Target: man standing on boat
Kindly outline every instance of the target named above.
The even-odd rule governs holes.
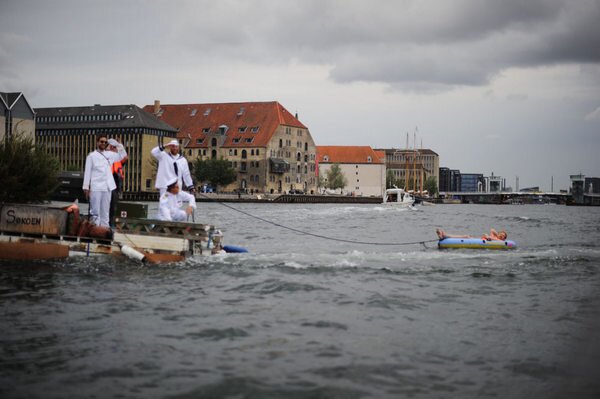
[[[179,153],[179,142],[175,139],[166,144],[166,150],[161,144],[151,150],[151,154],[155,157],[158,162],[158,167],[155,186],[160,192],[160,198],[162,198],[166,191],[169,182],[176,178],[179,187],[184,187],[183,182],[187,190],[194,194],[195,191],[187,159]]]
[[[160,198],[158,219],[165,221],[186,221],[188,216],[196,209],[195,196],[180,190],[177,180],[177,178],[173,178],[168,184],[166,191]],[[183,211],[181,207],[186,201],[189,205]]]
[[[122,144],[113,139],[108,140],[106,135],[102,134],[97,137],[97,149],[89,154],[86,159],[83,186],[83,190],[86,198],[89,199],[89,211],[91,218],[91,222],[99,226],[109,227],[109,213],[111,197],[111,193],[116,187],[112,172],[112,166],[114,162],[120,161],[126,158],[127,154]],[[108,144],[117,148],[116,152],[106,150]]]

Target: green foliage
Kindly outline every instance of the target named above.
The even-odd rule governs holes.
[[[51,194],[55,191],[58,186],[57,176],[59,169],[59,163],[56,158],[48,154],[42,146],[34,144],[33,138],[21,135],[15,135],[9,140],[4,140],[0,145],[0,192],[0,202],[13,202],[17,203],[40,202],[50,199]]]
[[[347,180],[338,164],[333,164],[330,169],[326,172],[328,183],[328,189],[341,189],[345,188],[347,184]]]
[[[438,192],[438,188],[437,179],[435,176],[429,176],[426,180],[424,184],[424,189],[427,190],[430,196],[437,196]]]
[[[220,159],[212,159],[202,160],[198,157],[193,165],[194,176],[198,182],[208,182],[215,190],[220,186],[225,186],[237,180],[237,173],[231,166],[228,160]]]

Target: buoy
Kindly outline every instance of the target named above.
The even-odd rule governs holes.
[[[121,245],[121,253],[128,257],[128,258],[142,262],[144,261],[145,257],[145,255],[129,246],[125,245]]]
[[[248,251],[247,249],[242,247],[230,245],[227,245],[223,246],[223,251],[224,249],[226,253],[247,253]]]

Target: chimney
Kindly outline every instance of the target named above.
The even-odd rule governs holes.
[[[160,101],[158,100],[154,100],[154,115],[158,115],[158,114],[160,110]]]

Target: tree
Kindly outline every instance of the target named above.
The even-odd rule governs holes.
[[[326,172],[328,184],[328,188],[333,189],[341,189],[345,188],[347,184],[347,180],[338,164],[333,164],[330,169]]]
[[[59,160],[47,153],[43,146],[35,144],[32,137],[21,135],[14,135],[0,143],[0,186],[0,202],[14,202],[18,203],[41,202],[49,199],[58,186]]]
[[[195,177],[198,182],[208,182],[215,190],[220,186],[225,186],[237,180],[237,173],[231,166],[229,161],[222,159],[210,159],[204,160],[197,158],[193,165],[193,172]]]
[[[386,175],[386,188],[392,188],[397,187],[399,188],[404,186],[404,181],[396,177],[393,171],[394,170],[387,170]]]
[[[426,180],[424,184],[424,189],[427,190],[430,196],[437,196],[438,192],[438,188],[437,179],[435,176],[429,176]]]

